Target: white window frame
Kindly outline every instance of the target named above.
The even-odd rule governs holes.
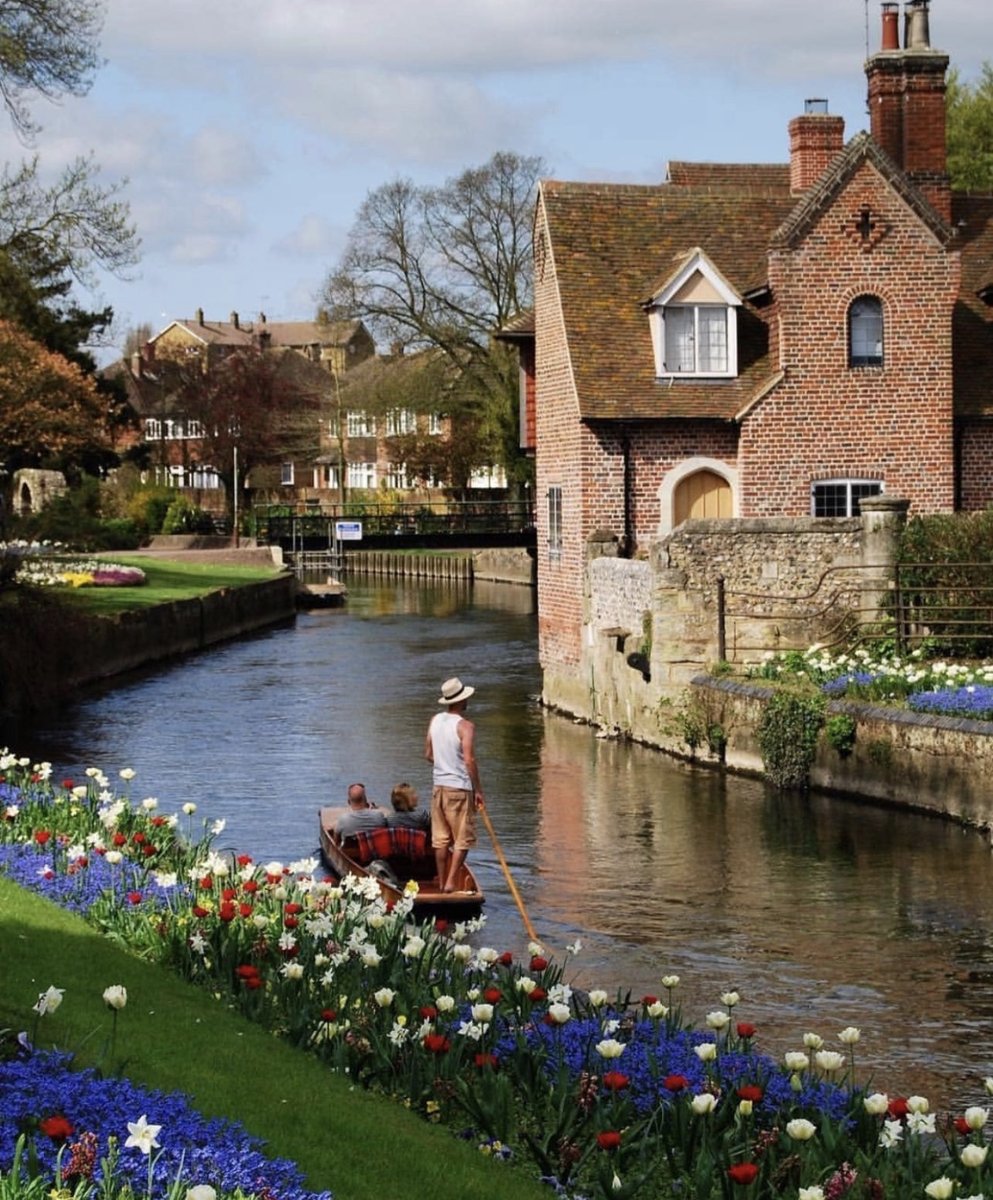
[[[295,472],[294,463],[290,462],[283,462],[280,467],[280,482],[281,486],[294,486],[295,478]]]
[[[416,415],[412,410],[405,408],[389,409],[386,416],[386,436],[399,436],[411,433],[416,430]]]
[[[439,436],[443,434],[443,414],[434,412],[428,414],[428,420],[427,431],[430,436]]]
[[[561,561],[563,548],[563,490],[561,485],[550,485],[546,494],[547,502],[548,530],[548,559],[551,563]]]
[[[864,497],[884,494],[885,486],[883,481],[856,477],[848,478],[841,477],[811,481],[810,492],[810,512],[813,517],[848,517],[860,515],[855,510],[859,501]],[[835,513],[818,512],[818,489],[828,488],[845,488],[844,501],[845,512]]]
[[[347,469],[347,484],[349,489],[368,490],[374,490],[377,485],[376,466],[375,462],[349,462]]]
[[[162,440],[162,425],[160,420],[156,418],[146,418],[144,423],[145,439],[151,441],[158,441]]]
[[[375,420],[373,416],[364,410],[349,410],[347,414],[347,437],[366,437],[375,436]]]
[[[411,486],[407,470],[407,466],[405,462],[389,462],[386,477],[387,486],[392,490],[408,490]]]
[[[339,470],[336,464],[315,464],[313,471],[313,486],[317,489],[337,490],[339,486]]]
[[[738,374],[737,335],[737,312],[742,303],[741,297],[701,250],[695,249],[681,266],[652,297],[647,306],[655,361],[656,377],[669,379],[702,378],[732,378]],[[667,361],[667,314],[671,314],[670,329],[675,320],[684,323],[688,314],[692,319],[689,340],[692,350],[691,366],[675,365]],[[723,363],[717,367],[710,365],[701,366],[701,329],[716,313],[724,317]],[[685,299],[680,296],[696,278],[700,279],[714,299]]]

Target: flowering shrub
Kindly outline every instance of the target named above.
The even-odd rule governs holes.
[[[115,793],[104,773],[91,768],[86,783],[53,782],[51,767],[0,752],[0,868],[24,885],[73,906],[142,956],[170,967],[357,1082],[399,1098],[429,1121],[447,1123],[491,1157],[524,1160],[564,1195],[592,1197],[800,1198],[993,1194],[993,1163],[987,1165],[986,1109],[978,1106],[939,1123],[923,1097],[895,1098],[860,1087],[856,1059],[859,1030],[840,1030],[831,1046],[813,1032],[778,1058],[759,1050],[757,1027],[739,1015],[739,993],[726,991],[698,1029],[682,1018],[677,976],[662,976],[659,993],[630,1003],[597,988],[580,995],[564,981],[564,969],[533,943],[524,958],[479,943],[485,922],[414,924],[414,888],[394,907],[385,904],[374,881],[325,879],[312,859],[286,864],[218,854],[211,845],[218,826],[192,837],[193,804],[181,814],[163,815],[152,797],[136,803]],[[36,1025],[62,1001],[61,989],[52,986],[34,1006]],[[29,1104],[75,1124],[88,1124],[54,1098]],[[148,1099],[128,1104],[168,1129],[170,1120]],[[15,1147],[10,1138],[0,1145],[0,1170],[8,1170]],[[127,998],[110,986],[104,1000],[115,1011]]]

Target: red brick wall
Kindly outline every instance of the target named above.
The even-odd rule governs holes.
[[[961,441],[961,508],[966,511],[979,511],[993,503],[993,422],[978,420],[968,423],[962,430]]]
[[[881,479],[887,493],[908,498],[916,512],[950,511],[953,506],[952,311],[959,284],[959,255],[944,249],[866,163],[795,249],[777,250],[770,256],[770,280],[778,309],[780,355],[787,376],[744,420],[741,438],[741,516],[807,516],[811,481],[836,477]],[[884,365],[879,368],[848,368],[848,305],[860,294],[873,294],[882,300],[884,319]],[[866,244],[854,227],[863,208],[868,208],[876,228]]]
[[[583,430],[580,424],[556,282],[554,260],[547,246],[542,206],[539,198],[535,231],[536,402],[535,421],[536,443],[536,500],[539,657],[541,664],[577,665],[580,658],[580,634],[583,616],[584,523],[582,513]],[[559,559],[549,559],[547,490],[556,486],[562,488],[563,547]]]

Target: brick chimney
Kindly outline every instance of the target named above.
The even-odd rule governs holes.
[[[844,118],[828,114],[826,100],[808,99],[805,103],[804,114],[791,120],[788,127],[790,142],[790,184],[793,195],[805,192],[818,180],[831,162],[843,150],[844,128]]]
[[[230,324],[237,330],[240,328],[239,315],[235,310],[230,313]]]
[[[871,134],[876,143],[907,175],[946,220],[951,217],[951,194],[947,168],[945,113],[946,73],[949,61],[948,56],[931,48],[929,28],[929,0],[907,0],[904,7],[904,47],[899,47],[899,23],[896,2],[885,0],[882,6],[882,49],[866,63]]]

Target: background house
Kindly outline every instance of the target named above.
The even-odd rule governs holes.
[[[772,518],[845,517],[858,512],[860,498],[881,493],[906,498],[917,513],[983,507],[993,493],[993,199],[952,194],[946,167],[944,98],[948,57],[931,48],[927,0],[906,3],[902,46],[897,5],[883,4],[881,49],[866,62],[871,129],[845,144],[843,122],[815,100],[788,125],[790,162],[780,165],[671,163],[664,183],[652,186],[542,182],[536,207],[534,347],[540,651],[546,679],[582,675],[587,553],[591,537],[605,531],[628,557],[639,557],[687,518]]]

